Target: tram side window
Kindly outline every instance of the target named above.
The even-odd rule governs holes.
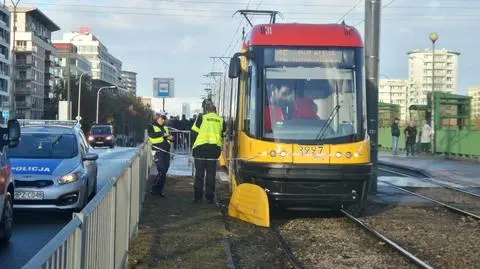
[[[256,99],[257,95],[256,70],[255,65],[249,65],[248,71],[246,89],[245,115],[245,124],[244,122],[245,131],[250,134],[255,134],[256,124]]]

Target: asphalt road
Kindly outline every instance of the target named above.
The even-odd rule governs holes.
[[[72,214],[47,212],[22,212],[15,215],[14,231],[9,244],[0,248],[0,269],[19,269],[29,260],[53,237],[72,219]],[[98,168],[98,181],[97,190],[100,190],[104,185],[107,179],[116,176],[120,176],[124,169],[128,160],[135,154],[135,148],[124,148],[118,147],[113,149],[96,149],[99,155],[97,162]]]

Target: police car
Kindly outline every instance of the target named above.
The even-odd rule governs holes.
[[[8,149],[8,156],[10,160],[15,183],[14,204],[14,209],[45,209],[80,210],[87,204],[88,200],[96,194],[97,182],[97,162],[98,156],[89,145],[82,131],[75,121],[52,121],[20,120],[22,137],[17,147]]]

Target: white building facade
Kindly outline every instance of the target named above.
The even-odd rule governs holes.
[[[423,104],[427,104],[427,93],[432,92],[432,90],[453,93],[457,93],[458,89],[458,58],[461,53],[445,49],[437,50],[433,53],[430,49],[424,51],[416,50],[407,53],[408,57],[408,67],[409,73],[408,77],[409,85],[409,94],[408,98],[410,103]],[[432,76],[435,76],[433,84],[432,82]],[[433,69],[433,62],[435,62],[435,65]],[[432,83],[434,87],[432,89]]]
[[[55,58],[56,67],[55,70],[55,76],[62,80],[66,80],[70,71],[70,77],[75,77],[77,78],[84,73],[88,73],[91,72],[91,63],[82,55],[78,54],[77,47],[70,43],[62,43],[54,42],[54,46],[56,50],[57,54]],[[70,63],[69,66],[67,64],[68,58]],[[68,71],[68,66],[71,69]]]
[[[400,105],[400,119],[405,120],[409,119],[409,115],[408,108],[411,104],[408,101],[408,91],[409,89],[408,84],[408,80],[398,79],[381,79],[379,83],[379,102],[394,104]]]
[[[10,99],[9,95],[11,88],[11,83],[10,78],[11,69],[10,40],[10,13],[7,7],[0,6],[0,109],[3,111],[9,110],[10,104],[9,105]]]
[[[97,80],[109,85],[121,86],[120,82],[122,63],[119,59],[110,54],[106,46],[94,35],[87,28],[83,28],[76,32],[64,33],[61,41],[55,41],[59,43],[73,43],[78,49],[78,54],[83,56],[91,63],[92,79]]]
[[[135,95],[136,95],[137,84],[137,80],[136,79],[137,73],[130,71],[122,71],[121,74],[121,83],[122,87],[126,89],[130,94]]]
[[[192,115],[191,114],[190,106],[190,103],[182,103],[182,115],[185,115],[188,120]]]
[[[470,87],[468,90],[468,96],[472,97],[471,104],[471,113],[472,119],[480,119],[480,86],[476,86],[474,87]]]
[[[17,118],[42,119],[44,110],[44,98],[48,98],[48,94],[53,90],[54,82],[54,60],[55,50],[52,44],[51,37],[51,33],[61,29],[37,8],[16,8],[16,23],[15,40],[11,40],[11,46],[15,44],[14,48],[15,54],[15,63],[13,75],[15,81],[14,90]],[[13,26],[14,17],[12,13],[11,20],[11,26]],[[13,7],[9,7],[11,12]]]

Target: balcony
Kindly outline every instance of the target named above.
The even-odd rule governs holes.
[[[15,78],[15,80],[20,81],[29,81],[34,80],[34,76],[30,74],[26,75],[17,75]]]
[[[33,66],[33,62],[30,58],[29,60],[16,60],[15,62],[15,66],[18,67],[29,67]]]
[[[33,93],[33,89],[31,88],[16,88],[15,91],[15,95],[32,95]]]
[[[34,53],[38,52],[37,51],[37,47],[35,46],[16,46],[15,49],[16,52]]]
[[[19,109],[27,109],[31,107],[31,104],[26,101],[16,101],[16,108]]]
[[[27,89],[31,90],[35,88],[32,86],[34,86],[32,82],[19,81],[15,81],[15,92],[17,92],[19,90],[23,89]]]

